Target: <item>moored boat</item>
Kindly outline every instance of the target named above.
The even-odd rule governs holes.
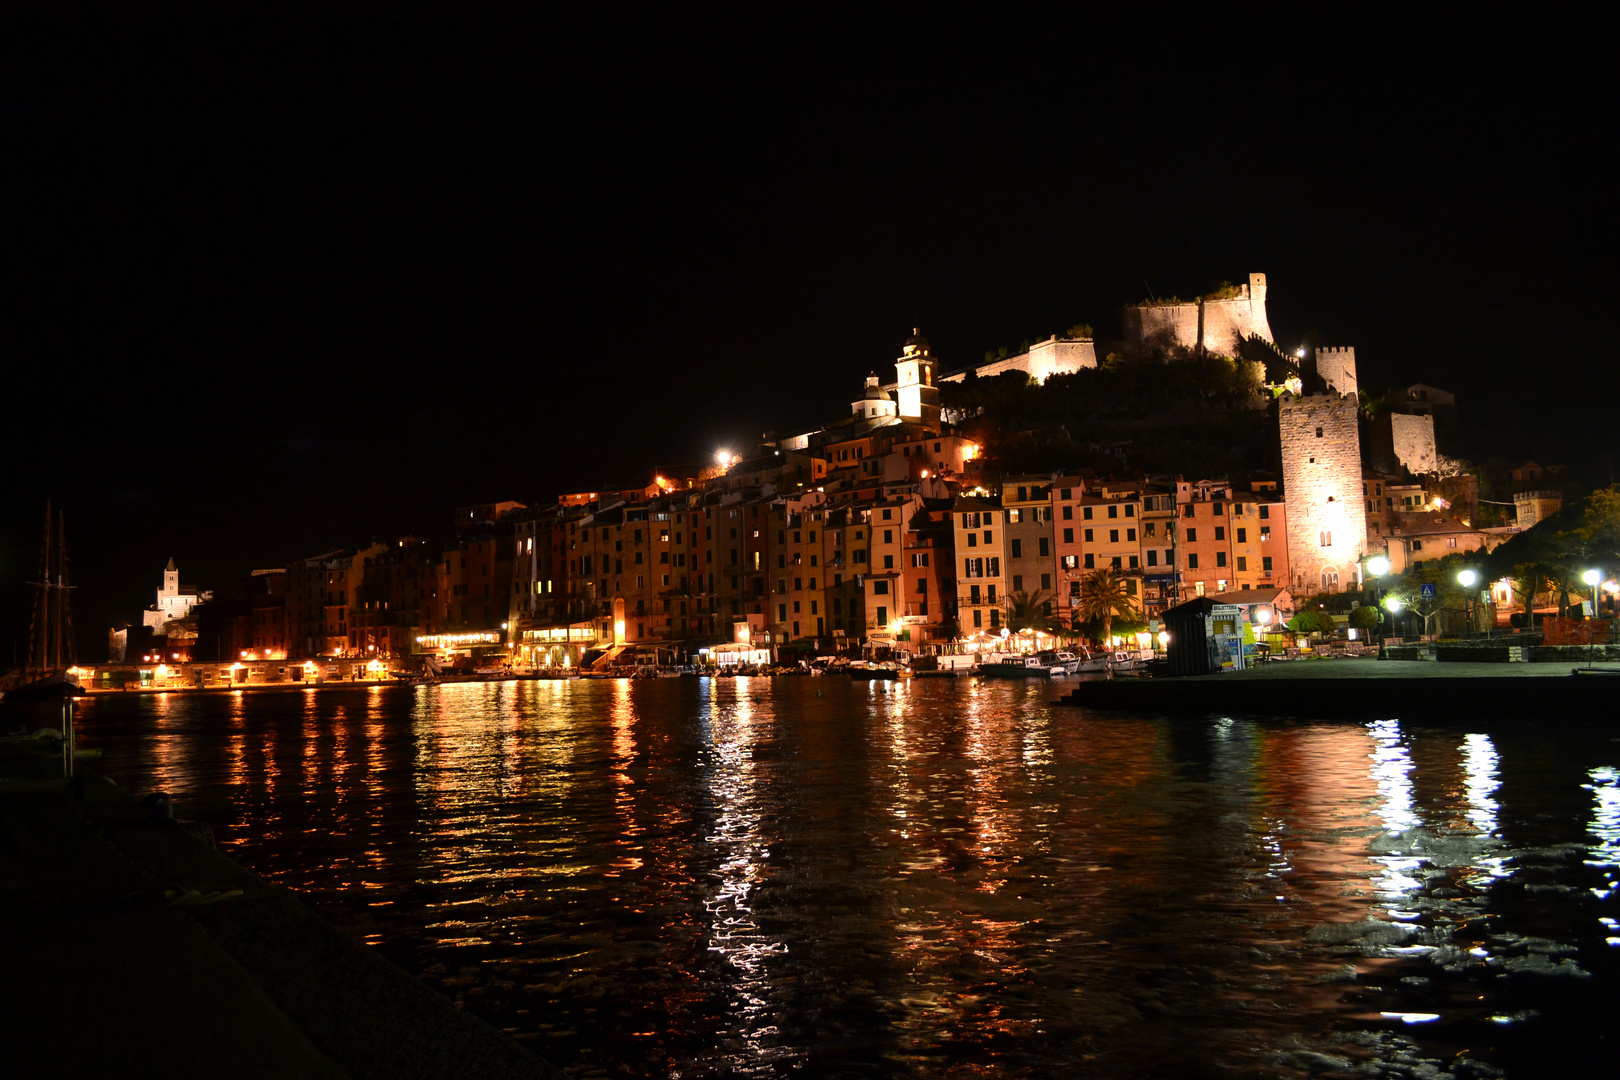
[[[990,678],[1049,678],[1051,674],[1050,668],[1034,658],[1018,656],[1007,656],[998,661],[980,664],[976,670],[976,674]]]

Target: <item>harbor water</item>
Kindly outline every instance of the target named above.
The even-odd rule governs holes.
[[[1620,973],[1620,723],[1494,716],[1463,724],[1106,716],[1059,704],[1054,686],[959,680],[860,682],[831,677],[515,682],[250,693],[102,695],[78,705],[80,746],[102,750],[101,769],[131,792],[170,791],[180,816],[208,820],[222,850],[572,1075],[706,1077],[1544,1076],[1608,1071]]]

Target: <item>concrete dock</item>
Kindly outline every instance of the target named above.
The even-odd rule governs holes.
[[[500,1032],[461,1010],[305,908],[289,891],[267,884],[213,849],[210,843],[92,773],[74,780],[0,779],[0,955],[4,955],[7,1005],[0,1013],[0,1033],[9,1061],[36,1063],[30,1071],[68,1075],[213,1077],[552,1078],[563,1075]]]
[[[1083,681],[1061,701],[1086,708],[1154,714],[1281,716],[1305,718],[1403,718],[1443,720],[1605,718],[1620,719],[1620,662],[1597,662],[1587,671],[1586,665],[1543,663],[1429,663],[1364,658],[1275,662],[1243,671],[1191,677],[1125,677]]]

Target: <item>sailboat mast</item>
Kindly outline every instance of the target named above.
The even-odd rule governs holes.
[[[62,516],[58,510],[55,528],[55,571],[52,600],[55,608],[53,623],[52,657],[50,664],[53,671],[65,667],[63,656],[65,597],[62,562],[63,555]]]
[[[48,649],[52,627],[49,584],[50,580],[50,559],[52,512],[51,502],[47,499],[41,555],[40,575],[35,587],[40,589],[35,606],[35,626],[30,642],[30,666],[48,667]]]
[[[65,533],[65,513],[58,511],[58,591],[60,598],[57,620],[59,644],[58,653],[58,666],[65,667],[76,662],[76,649],[73,636],[69,593],[71,589]]]

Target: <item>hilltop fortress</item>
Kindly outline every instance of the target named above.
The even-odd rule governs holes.
[[[1247,284],[1223,287],[1210,295],[1193,300],[1148,301],[1124,307],[1121,312],[1122,330],[1127,340],[1141,342],[1164,333],[1177,345],[1194,350],[1236,356],[1242,341],[1255,337],[1274,344],[1266,309],[1266,274],[1250,273]]]
[[[1168,346],[1194,354],[1242,357],[1248,344],[1262,343],[1298,373],[1268,386],[1264,396],[1275,401],[1278,462],[1287,517],[1289,586],[1334,592],[1358,583],[1360,562],[1374,547],[1385,548],[1389,541],[1369,542],[1368,516],[1396,508],[1392,497],[1383,495],[1383,482],[1366,483],[1369,474],[1431,476],[1439,464],[1433,415],[1426,410],[1388,411],[1364,420],[1354,347],[1323,347],[1295,358],[1278,349],[1267,315],[1267,275],[1252,272],[1244,285],[1226,285],[1196,299],[1152,299],[1120,309],[1120,341],[1109,343],[1123,350],[1132,346]],[[926,411],[915,399],[917,385],[926,379],[931,390],[937,361],[915,330],[897,366],[898,380],[884,385],[871,375],[862,398],[853,404],[853,420],[863,427],[923,420],[929,430],[939,431],[938,391],[930,392]],[[937,374],[939,385],[1018,372],[1043,385],[1052,375],[1074,373],[1098,367],[1098,342],[1092,337],[1054,335],[1020,352]],[[808,433],[786,443],[797,448],[809,447],[814,438]],[[1363,458],[1364,426],[1371,454]]]

